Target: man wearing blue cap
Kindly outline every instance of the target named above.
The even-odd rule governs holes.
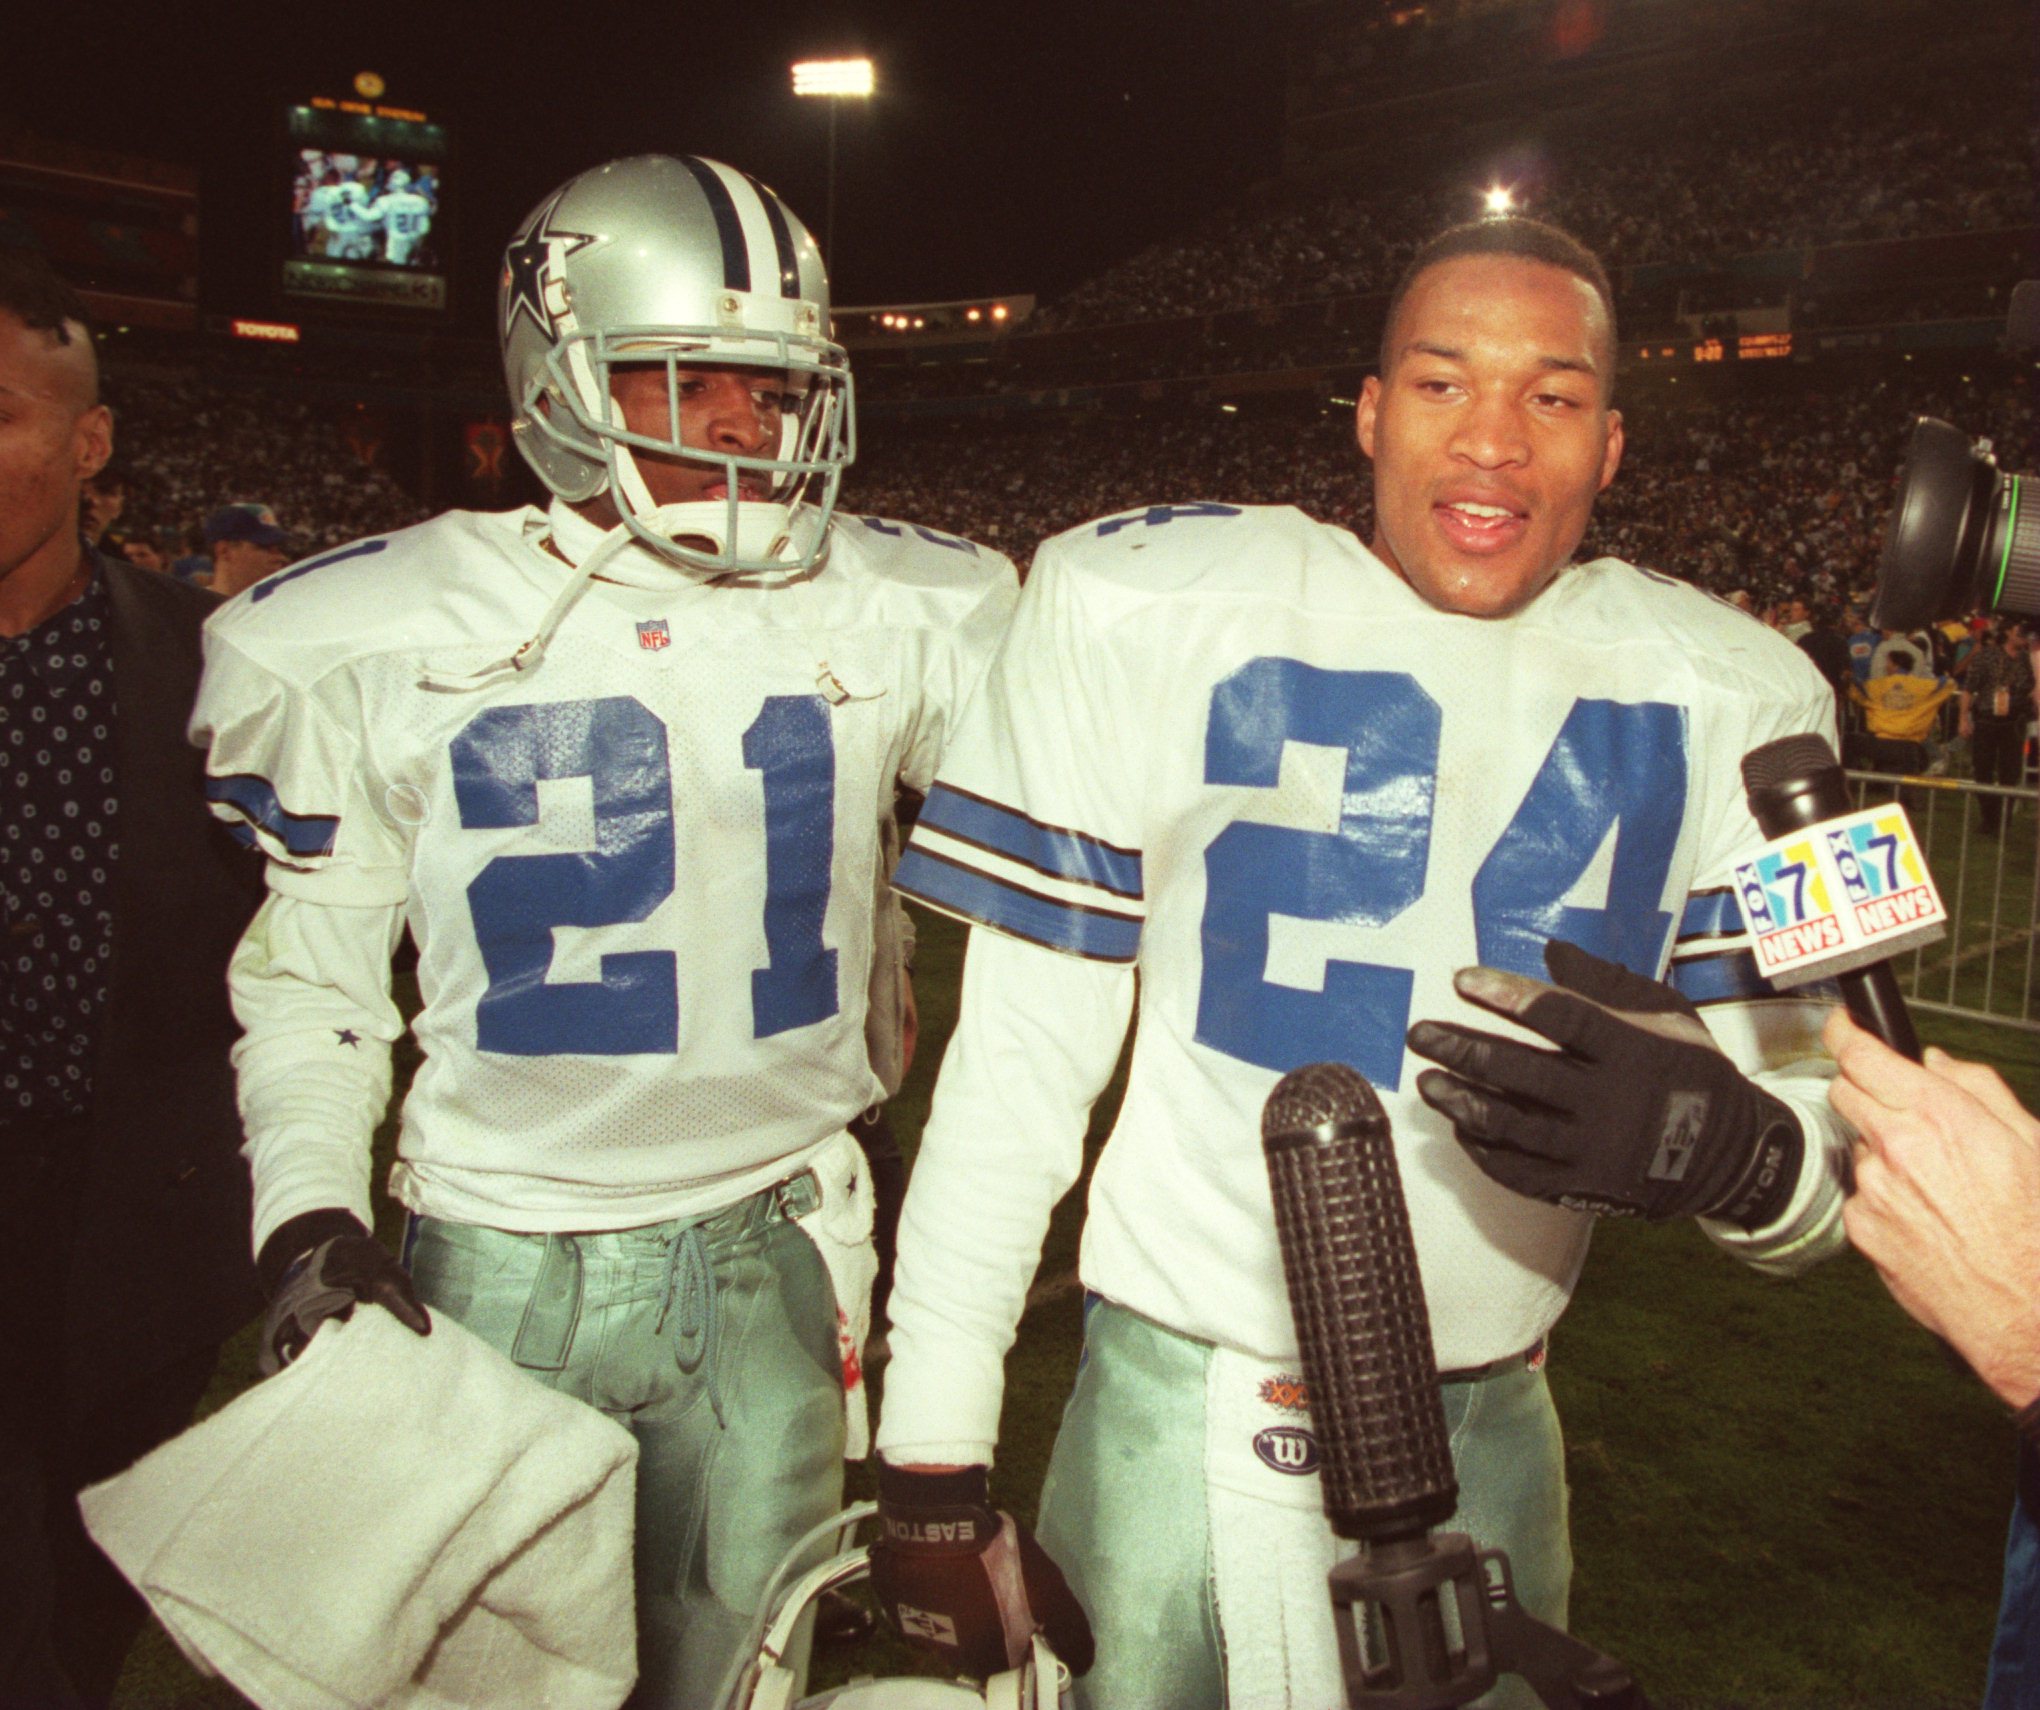
[[[229,505],[213,512],[204,523],[204,535],[213,557],[212,591],[229,598],[276,572],[291,560],[290,535],[280,526],[272,509],[266,504],[250,502]]]

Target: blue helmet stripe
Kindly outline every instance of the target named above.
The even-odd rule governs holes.
[[[782,297],[797,299],[800,295],[798,265],[790,228],[781,201],[754,177],[746,172],[743,177],[760,198],[771,230],[775,247]]]
[[[737,210],[728,189],[711,164],[696,157],[681,157],[682,162],[696,179],[713,215],[722,249],[725,289],[749,291],[752,287],[749,256]]]

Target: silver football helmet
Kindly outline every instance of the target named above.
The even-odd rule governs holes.
[[[703,158],[648,155],[614,161],[578,175],[540,202],[507,248],[499,292],[499,328],[517,445],[549,490],[571,504],[609,492],[629,533],[686,574],[803,572],[822,557],[843,471],[856,454],[848,355],[831,339],[828,283],[819,249],[804,226],[772,191],[741,171]],[[680,443],[679,379],[688,367],[754,368],[785,375],[779,444],[767,455],[736,455]],[[611,389],[614,369],[664,365],[668,403],[665,435],[630,431]],[[726,496],[660,506],[646,485],[639,453],[716,469]]]

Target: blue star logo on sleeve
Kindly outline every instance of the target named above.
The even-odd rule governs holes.
[[[598,241],[597,235],[553,228],[552,219],[562,197],[556,196],[535,215],[506,251],[504,277],[503,335],[507,338],[520,314],[527,315],[548,338],[554,334],[558,318],[547,302],[548,273],[567,257]]]
[[[338,1044],[351,1047],[357,1047],[361,1041],[361,1036],[352,1029],[335,1029]]]

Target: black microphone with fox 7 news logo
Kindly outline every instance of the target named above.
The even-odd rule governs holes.
[[[1920,1062],[1921,1050],[1890,956],[1938,933],[1939,899],[1900,806],[1858,811],[1850,797],[1846,775],[1826,739],[1811,733],[1780,738],[1749,752],[1740,763],[1749,809],[1765,837],[1776,843],[1799,834],[1807,838],[1806,854],[1836,859],[1839,879],[1831,909],[1792,920],[1766,900],[1773,895],[1754,862],[1740,875],[1736,893],[1755,941],[1824,927],[1828,941],[1792,956],[1789,967],[1759,965],[1775,985],[1791,985],[1822,977],[1835,978],[1852,1019],[1910,1060]],[[1853,839],[1865,848],[1852,848],[1851,823],[1882,813],[1894,821],[1882,834]],[[1923,914],[1915,904],[1898,917],[1893,905],[1923,895],[1931,899],[1931,911]],[[1878,860],[1868,858],[1877,849],[1894,883],[1884,886]],[[1909,885],[1899,869],[1904,861],[1918,867]],[[1806,834],[1825,832],[1825,849]],[[1803,883],[1794,890],[1797,901],[1807,894]]]
[[[1504,1673],[1520,1673],[1547,1706],[1646,1710],[1644,1698],[1619,1664],[1526,1614],[1515,1600],[1505,1555],[1477,1549],[1467,1534],[1431,1532],[1455,1511],[1458,1494],[1425,1300],[1388,1117],[1368,1081],[1344,1064],[1319,1063],[1298,1068],[1279,1081],[1263,1109],[1262,1131],[1280,1249],[1321,1458],[1324,1507],[1336,1533],[1362,1542],[1361,1554],[1332,1570],[1330,1585],[1348,1704],[1382,1710],[1438,1710],[1472,1701]]]

